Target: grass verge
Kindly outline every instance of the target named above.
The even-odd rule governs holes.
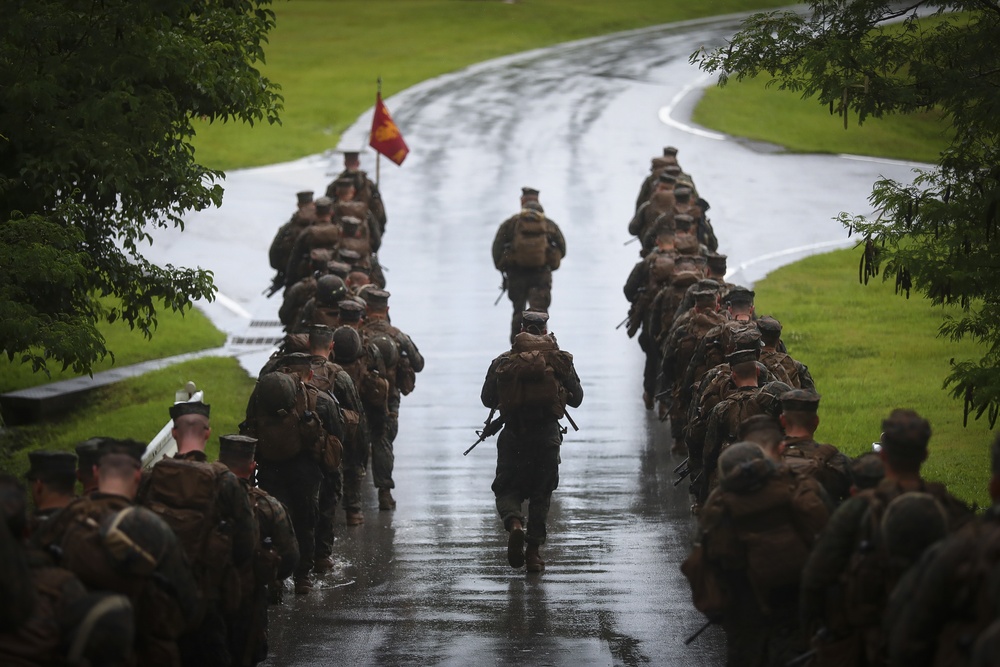
[[[908,299],[894,295],[892,285],[877,280],[864,287],[857,280],[858,250],[848,249],[808,258],[775,271],[755,285],[758,316],[773,315],[783,323],[783,336],[790,353],[809,367],[822,397],[818,440],[834,444],[853,457],[868,450],[879,437],[881,420],[895,407],[912,408],[929,420],[933,431],[928,460],[923,469],[925,477],[943,482],[956,496],[988,507],[989,451],[991,433],[985,420],[971,421],[966,429],[962,425],[962,405],[942,388],[943,380],[949,370],[949,359],[979,359],[983,349],[969,342],[953,343],[935,335],[946,311],[915,295]]]
[[[451,0],[299,0],[274,5],[278,23],[265,48],[267,62],[262,73],[281,86],[284,102],[280,125],[204,124],[197,127],[196,158],[206,166],[222,170],[283,162],[337,147],[341,133],[375,102],[376,80],[382,75],[384,98],[422,81],[488,59],[559,43],[618,31],[697,18],[786,5],[787,0],[710,0],[693,4],[671,0],[533,0],[522,2]]]
[[[168,409],[173,402],[175,392],[191,379],[205,392],[206,400],[212,407],[212,435],[208,447],[209,456],[214,459],[218,452],[218,436],[238,431],[237,425],[244,419],[247,399],[255,383],[233,358],[206,358],[183,363],[97,390],[88,397],[77,410],[63,418],[36,425],[22,427],[0,433],[0,470],[20,476],[29,469],[27,452],[39,448],[72,451],[77,442],[96,436],[132,438],[145,442],[150,441],[169,420]]]
[[[226,335],[214,327],[207,317],[194,307],[182,314],[163,308],[161,303],[158,313],[158,325],[151,339],[146,339],[140,332],[132,330],[122,322],[111,324],[105,322],[99,323],[99,330],[105,338],[107,348],[115,353],[114,361],[110,356],[94,364],[94,373],[132,364],[220,346],[225,343]],[[33,372],[29,364],[23,364],[17,359],[10,361],[0,356],[0,393],[18,390],[78,376],[72,369],[62,370],[50,368],[51,375]]]
[[[863,125],[851,124],[845,129],[842,118],[830,114],[813,99],[802,99],[798,93],[766,87],[770,77],[764,75],[738,82],[732,79],[726,86],[707,89],[692,116],[696,123],[728,134],[780,145],[793,152],[808,153],[844,153],[932,163],[938,161],[940,152],[948,145],[950,134],[941,113],[932,112],[867,119]]]

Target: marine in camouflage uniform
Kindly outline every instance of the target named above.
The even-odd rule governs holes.
[[[521,313],[527,308],[546,313],[551,303],[552,274],[566,254],[566,241],[558,225],[546,216],[538,199],[539,190],[525,186],[521,196],[521,211],[507,219],[499,226],[492,245],[492,256],[495,268],[503,274],[503,286],[513,307],[511,326],[511,341],[520,330]],[[537,219],[538,215],[544,219],[547,241],[546,262],[544,266],[528,268],[519,265],[512,255],[516,224],[523,218]]]
[[[712,620],[721,623],[727,638],[727,665],[735,667],[783,666],[805,649],[805,641],[799,626],[798,603],[798,574],[817,535],[826,523],[829,515],[821,490],[813,480],[801,477],[767,459],[759,447],[751,443],[738,443],[725,450],[719,461],[720,485],[708,498],[699,516],[699,533],[695,548],[681,568],[691,583],[695,606]]]
[[[673,193],[673,189],[676,183],[676,178],[664,173],[658,177],[654,191],[650,195],[649,199],[639,206],[628,225],[628,232],[639,239],[640,243],[639,253],[642,258],[651,251],[654,243],[654,229],[659,225],[665,224],[673,226],[675,201]]]
[[[0,474],[0,573],[0,620],[0,664],[13,667],[34,667],[38,665],[123,665],[133,658],[132,652],[135,621],[129,598],[109,593],[88,593],[77,577],[67,569],[54,564],[51,556],[28,542],[25,488],[13,476]]]
[[[954,531],[972,519],[972,512],[965,504],[947,492],[944,486],[921,478],[920,467],[926,458],[931,431],[929,423],[912,410],[896,409],[882,422],[881,455],[885,468],[885,478],[873,489],[859,492],[838,507],[816,545],[802,573],[802,615],[810,630],[825,627],[824,639],[816,644],[821,665],[863,665],[882,664],[883,655],[881,618],[894,581],[890,579],[888,557],[879,546],[882,542],[879,526],[886,507],[896,498],[908,492],[929,493],[940,502],[947,514],[949,531]]]
[[[333,220],[333,203],[328,197],[320,197],[315,204],[316,218],[309,226],[302,230],[296,238],[288,254],[288,262],[284,271],[285,287],[289,288],[303,278],[309,275],[313,250],[321,248],[332,251],[337,247],[342,231],[340,225]]]
[[[286,332],[293,331],[300,320],[302,308],[316,295],[318,278],[328,273],[327,268],[333,256],[333,250],[325,248],[315,248],[310,253],[310,274],[304,277],[286,290],[284,294],[282,304],[279,308],[278,317]]]
[[[754,352],[750,350],[738,350],[727,357],[736,391],[713,407],[706,420],[705,437],[703,443],[690,443],[689,466],[692,477],[691,491],[698,503],[703,503],[716,482],[716,467],[721,453],[729,444],[736,442],[740,424],[749,417],[760,413],[760,404],[756,399],[759,392],[758,371]]]
[[[256,465],[254,458],[256,439],[236,434],[220,437],[219,461],[228,467],[239,480],[248,497],[257,525],[258,540],[252,561],[240,569],[241,599],[240,609],[230,616],[230,647],[235,667],[250,667],[265,659],[268,653],[267,632],[267,608],[271,590],[282,585],[283,580],[292,575],[299,559],[298,545],[291,520],[284,506],[276,499],[253,484],[253,475]]]
[[[757,320],[757,326],[760,331],[763,347],[761,351],[760,360],[777,378],[795,388],[816,391],[815,383],[806,366],[793,358],[786,352],[778,348],[784,348],[781,338],[782,324],[773,317],[765,317]]]
[[[900,581],[889,602],[887,616],[896,620],[887,639],[890,667],[912,666],[997,664],[996,620],[1000,618],[1000,488],[1000,436],[996,436],[991,447],[991,477],[988,490],[993,504],[985,513],[959,530],[951,537],[929,548],[917,566]],[[982,661],[988,653],[987,649],[992,649],[991,662]]]
[[[359,151],[344,151],[344,170],[327,186],[326,195],[332,198],[336,196],[336,182],[346,180],[350,180],[355,190],[355,198],[367,205],[378,227],[378,232],[380,236],[384,233],[387,222],[387,218],[383,201],[377,183],[371,180],[365,171],[360,169]]]
[[[817,479],[837,505],[849,497],[852,484],[850,458],[843,454],[833,445],[815,442],[814,435],[819,424],[818,409],[821,398],[811,390],[795,389],[781,396],[781,423],[786,435],[782,443],[783,448],[782,457],[788,465]]]
[[[312,191],[297,192],[297,208],[288,222],[281,226],[278,230],[269,249],[269,261],[271,266],[277,273],[274,279],[274,285],[278,288],[287,284],[285,273],[292,248],[302,231],[315,222],[316,214]]]
[[[75,497],[76,470],[77,458],[73,453],[60,451],[36,450],[29,453],[30,468],[25,477],[31,484],[30,489],[35,510],[29,522],[29,531],[34,533],[55,514],[72,502]]]
[[[546,524],[552,493],[558,486],[558,471],[562,433],[558,419],[562,417],[566,406],[577,407],[583,402],[583,390],[570,353],[559,350],[554,336],[547,333],[547,314],[527,311],[522,314],[522,332],[516,337],[511,350],[494,359],[487,372],[481,393],[482,404],[492,410],[498,409],[504,426],[498,437],[496,475],[492,486],[499,515],[508,534],[508,563],[516,569],[526,563],[528,572],[541,572],[545,565],[539,554],[539,547],[547,540]],[[499,376],[499,369],[509,357],[526,349],[538,351],[544,350],[545,364],[553,370],[552,376],[559,386],[559,405],[540,407],[507,408]],[[526,533],[522,504],[525,499],[529,502]],[[527,552],[521,552],[526,541]]]
[[[89,590],[117,592],[130,600],[136,619],[134,652],[138,665],[178,667],[181,663],[177,640],[189,623],[201,613],[198,587],[176,536],[169,526],[155,514],[134,504],[141,477],[141,459],[146,447],[138,441],[102,438],[98,446],[97,489],[69,504],[32,538],[33,543],[47,552],[58,555],[58,564],[73,572]]]
[[[343,505],[345,510],[345,521],[349,527],[363,524],[362,501],[362,486],[371,452],[371,431],[368,424],[372,417],[380,418],[387,410],[388,385],[380,355],[375,347],[364,345],[358,331],[350,326],[341,326],[334,333],[334,360],[351,378],[358,392],[362,408],[359,427],[362,436],[345,442],[344,458],[342,466],[344,477]]]
[[[320,494],[325,472],[319,455],[308,446],[312,443],[303,443],[303,449],[289,458],[281,461],[267,460],[258,454],[257,484],[282,503],[290,515],[299,546],[299,563],[293,574],[296,594],[306,595],[314,588],[310,574],[315,563],[317,525],[319,520]],[[316,417],[322,427],[321,437],[334,438],[342,443],[343,429],[339,407],[332,396],[312,385],[312,354],[294,353],[281,358],[279,370],[296,378],[315,401]],[[260,399],[256,387],[248,402],[246,419],[240,427],[242,434],[256,438],[260,435],[258,421],[263,409],[258,403]]]
[[[315,326],[309,332],[309,351],[312,356],[311,365],[313,373],[311,384],[323,391],[331,393],[340,405],[344,426],[343,446],[346,452],[364,446],[356,440],[369,438],[363,407],[352,378],[341,366],[330,360],[334,345],[333,331],[324,326]],[[334,540],[334,522],[336,510],[343,496],[344,478],[342,469],[326,472],[320,489],[319,504],[319,516],[316,529],[316,546],[314,571],[323,571],[331,569],[333,565],[332,557]]]
[[[365,291],[364,297],[367,303],[365,319],[360,331],[364,342],[379,348],[385,365],[388,384],[387,411],[370,423],[372,446],[372,472],[373,482],[378,491],[380,511],[394,509],[397,504],[390,493],[395,484],[392,476],[394,465],[393,445],[398,431],[398,418],[401,396],[412,392],[415,382],[415,375],[424,369],[424,359],[417,347],[409,336],[389,322],[389,293],[383,290],[370,289]],[[391,354],[399,358],[390,360]]]
[[[194,572],[206,609],[198,626],[181,636],[178,642],[182,664],[212,667],[231,664],[225,614],[239,599],[234,599],[229,567],[237,569],[250,562],[257,541],[256,524],[246,495],[238,479],[221,464],[208,462],[204,449],[210,434],[209,418],[210,406],[200,402],[186,402],[172,405],[169,412],[173,422],[172,435],[177,444],[177,452],[172,459],[160,460],[144,480],[138,496],[138,503],[158,513],[169,524],[181,514],[188,514],[193,510],[201,514],[203,521],[218,519],[218,524],[210,530],[219,537],[214,543],[227,546],[227,552],[205,556],[203,543],[180,541]],[[200,486],[204,476],[212,476],[215,494],[210,508],[172,507],[172,503],[178,501],[184,485]]]

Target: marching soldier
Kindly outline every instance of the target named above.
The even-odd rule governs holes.
[[[526,565],[527,572],[541,572],[545,566],[538,549],[546,540],[546,523],[552,493],[557,486],[562,434],[558,420],[564,416],[566,406],[578,407],[583,399],[583,390],[573,364],[572,355],[559,349],[554,336],[547,333],[548,314],[526,311],[522,315],[522,331],[516,336],[511,349],[493,360],[486,375],[481,395],[483,405],[499,412],[504,425],[499,437],[496,476],[492,486],[499,514],[508,533],[508,562],[514,569]],[[526,498],[529,502],[526,530],[522,504]]]
[[[492,254],[495,268],[503,274],[503,285],[513,306],[511,329],[511,341],[520,330],[521,313],[527,308],[546,313],[551,302],[552,271],[557,270],[566,253],[566,242],[558,225],[546,216],[538,200],[538,189],[522,188],[521,211],[500,224],[492,245]]]

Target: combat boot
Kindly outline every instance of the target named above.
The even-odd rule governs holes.
[[[345,522],[347,526],[358,526],[364,524],[364,516],[360,510],[346,510],[345,515]]]
[[[525,563],[524,548],[525,534],[521,522],[516,519],[512,519],[510,526],[507,549],[508,561],[512,568],[520,568]]]
[[[545,564],[544,560],[541,559],[539,552],[539,545],[535,544],[528,544],[525,555],[526,571],[529,572],[540,572],[544,570]]]
[[[294,591],[296,595],[302,595],[309,594],[313,588],[313,584],[311,578],[307,575],[295,576],[294,583]]]
[[[331,555],[325,557],[316,559],[313,566],[313,572],[318,573],[324,573],[334,569],[334,561]]]
[[[379,510],[392,510],[396,508],[396,502],[392,496],[389,488],[383,488],[378,491],[379,505]]]

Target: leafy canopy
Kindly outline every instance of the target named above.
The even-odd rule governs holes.
[[[878,213],[872,218],[841,213],[839,218],[851,234],[859,235],[863,250],[859,273],[862,282],[881,273],[884,280],[894,280],[897,294],[921,293],[937,304],[958,304],[960,314],[946,316],[938,334],[957,341],[967,337],[985,345],[985,353],[978,362],[953,362],[944,385],[965,402],[965,416],[987,414],[992,428],[1000,414],[1000,244],[998,229],[1000,193],[1000,51],[995,47],[1000,33],[1000,4],[993,1],[918,1],[905,4],[871,0],[810,1],[806,14],[787,11],[756,14],[745,21],[737,35],[724,47],[696,52],[690,59],[708,72],[720,72],[720,84],[764,73],[773,77],[769,84],[816,99],[847,122],[855,116],[859,124],[871,117],[933,109],[942,111],[955,136],[932,169],[919,169],[912,186],[881,178],[874,185],[870,200]]]
[[[10,359],[17,357],[43,371],[50,360],[87,373],[95,361],[109,354],[96,322],[123,320],[149,337],[156,328],[156,300],[177,311],[189,308],[193,299],[215,298],[211,271],[154,265],[142,257],[141,245],[150,242],[149,228],[175,226],[183,228],[182,213],[222,203],[221,173],[197,164],[192,146],[193,119],[277,123],[281,102],[278,86],[262,76],[256,66],[264,60],[263,43],[276,22],[268,0],[37,0],[7,4],[0,26],[0,345]],[[121,306],[104,307],[98,297],[116,296]]]

